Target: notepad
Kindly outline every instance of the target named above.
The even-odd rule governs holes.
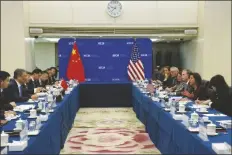
[[[218,154],[231,154],[231,146],[227,143],[212,143],[212,149]]]
[[[227,115],[221,114],[203,114],[204,116],[213,117],[222,117]]]

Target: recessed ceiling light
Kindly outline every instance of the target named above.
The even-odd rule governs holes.
[[[157,38],[151,38],[151,41],[154,42],[160,40]]]

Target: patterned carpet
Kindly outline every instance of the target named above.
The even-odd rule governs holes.
[[[160,154],[159,150],[156,148],[145,131],[144,126],[136,117],[134,112],[133,112],[132,108],[81,108],[76,116],[74,124],[68,136],[64,147],[59,154]]]

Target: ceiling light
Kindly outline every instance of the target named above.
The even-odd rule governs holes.
[[[156,38],[151,38],[151,41],[154,42],[158,41],[160,39]]]
[[[57,42],[61,39],[59,38],[43,38],[46,40],[50,42]]]

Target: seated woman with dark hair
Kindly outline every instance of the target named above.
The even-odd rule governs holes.
[[[211,107],[227,115],[232,116],[232,96],[230,90],[230,89],[223,76],[220,75],[216,75],[212,77],[209,84],[209,88],[208,92],[210,100],[196,100],[196,103],[199,104],[207,104],[211,105]]]
[[[170,75],[170,67],[169,66],[165,66],[164,68],[163,66],[163,73],[162,74],[164,78],[163,79],[162,84],[163,82],[163,87],[166,88],[171,86],[172,84],[172,79]]]
[[[203,100],[207,100],[209,97],[207,91],[207,89],[205,87],[201,86],[202,82],[202,79],[199,73],[191,73],[190,76],[190,78],[189,82],[190,86],[194,88],[194,91],[191,93],[186,90],[181,93],[182,95],[194,100],[198,100],[196,99]]]

